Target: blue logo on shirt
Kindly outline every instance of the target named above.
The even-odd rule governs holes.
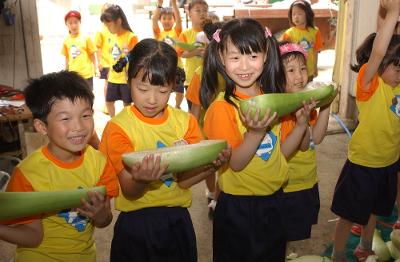
[[[73,211],[69,210],[64,210],[60,212],[59,211],[58,216],[64,218],[67,224],[69,224],[74,227],[79,232],[83,232],[86,228],[87,225],[89,221],[89,218],[79,215],[78,212]]]
[[[305,38],[304,38],[300,40],[298,44],[301,46],[308,52],[308,50],[312,48],[312,44]]]
[[[265,161],[267,161],[270,157],[272,154],[274,149],[275,149],[277,138],[275,134],[271,131],[269,131],[265,136],[263,140],[258,148],[256,152],[256,155],[260,157]]]
[[[117,44],[114,44],[113,48],[112,46],[111,54],[114,60],[117,60],[120,56],[122,53]]]
[[[396,95],[393,99],[393,103],[391,107],[390,105],[390,110],[395,113],[397,117],[400,117],[400,95]]]
[[[81,53],[79,48],[75,45],[73,45],[70,47],[71,57],[74,59]]]

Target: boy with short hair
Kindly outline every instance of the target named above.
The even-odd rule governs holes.
[[[93,133],[94,125],[92,108],[94,97],[85,80],[75,72],[62,71],[57,73],[50,73],[32,81],[25,90],[26,104],[32,112],[34,127],[40,133],[48,136],[49,143],[31,154],[16,167],[7,188],[8,192],[54,191],[70,190],[105,185],[106,189],[106,198],[98,192],[88,192],[89,201],[82,200],[82,206],[76,210],[66,210],[56,213],[50,213],[12,221],[1,221],[0,226],[0,239],[18,245],[15,261],[96,261],[96,255],[93,235],[94,227],[104,227],[110,224],[112,217],[110,206],[110,197],[118,196],[118,186],[115,174],[111,165],[102,153],[92,148],[88,143]]]

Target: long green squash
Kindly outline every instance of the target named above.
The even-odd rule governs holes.
[[[167,172],[181,172],[190,170],[210,163],[217,158],[220,152],[227,147],[227,142],[224,140],[204,140],[199,143],[193,144],[161,148],[152,150],[138,151],[127,153],[122,155],[123,162],[128,166],[132,166],[136,163],[141,163],[143,159],[146,155],[152,154],[161,156],[161,164],[168,164]]]
[[[202,45],[196,44],[190,44],[183,42],[175,40],[174,42],[176,46],[177,46],[186,51],[192,51],[197,48],[201,46]]]
[[[81,198],[88,200],[87,192],[92,191],[100,191],[104,196],[106,191],[105,186],[90,188],[64,191],[42,192],[0,192],[0,220],[11,220],[45,213],[54,212],[60,210],[79,207],[81,206]]]
[[[303,101],[308,101],[313,98],[318,101],[317,108],[330,103],[334,99],[337,94],[337,90],[334,88],[333,84],[329,84],[321,87],[316,88],[308,87],[302,92],[290,93],[274,93],[257,96],[244,100],[240,101],[240,107],[242,111],[247,112],[247,110],[251,110],[250,114],[254,116],[256,109],[260,108],[260,119],[263,118],[267,109],[271,109],[271,113],[277,112],[279,118],[280,117],[289,114],[293,112],[302,107]]]

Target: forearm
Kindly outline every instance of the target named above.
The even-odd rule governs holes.
[[[253,131],[249,131],[245,133],[243,142],[236,148],[232,150],[232,154],[229,163],[231,169],[237,172],[243,170],[246,166],[251,160],[254,156],[258,148],[265,136],[265,133],[261,134],[252,132]]]
[[[179,9],[177,5],[176,0],[172,0],[171,3],[174,14],[175,20],[175,27],[179,29],[183,28],[182,27],[182,20],[180,14]]]
[[[394,10],[387,10],[385,19],[384,20],[381,27],[380,27],[375,39],[374,44],[373,50],[381,57],[384,57],[385,54],[394,31],[398,17],[398,13]]]
[[[122,194],[123,192],[124,197],[130,200],[135,200],[141,197],[143,194],[147,185],[147,183],[142,183],[134,180],[131,175],[126,169],[122,170],[118,176],[121,188]]]
[[[330,105],[327,106],[323,108],[322,109],[321,107],[319,112],[318,117],[316,124],[312,127],[312,136],[313,140],[316,145],[321,143],[325,136],[329,121],[330,109]]]
[[[197,56],[197,52],[195,48],[194,50],[190,51],[184,51],[181,56],[183,58],[189,58]]]
[[[101,49],[98,49],[96,52],[97,60],[98,63],[97,66],[100,70],[102,67],[102,54]]]
[[[13,226],[3,225],[0,224],[0,239],[10,243],[15,244],[22,247],[27,247],[32,248],[36,247],[40,245],[43,239],[43,232],[41,222],[40,220],[32,222],[36,224],[35,226],[25,225],[17,225]],[[36,223],[41,223],[37,225]]]
[[[90,55],[90,60],[92,61],[94,68],[95,71],[97,68],[97,62],[95,53],[94,53]]]
[[[190,113],[194,115],[198,122],[200,118],[201,105],[200,107],[200,105],[192,104],[192,106],[190,110]]]
[[[283,155],[287,158],[291,156],[294,152],[300,148],[300,145],[304,138],[306,133],[307,125],[306,123],[302,124],[303,125],[296,124],[294,128],[290,134],[282,144],[281,147],[281,151]]]
[[[178,174],[178,183],[179,187],[186,189],[187,189],[203,180],[207,177],[215,173],[218,170],[212,165],[206,165],[208,166],[204,166],[182,173]]]

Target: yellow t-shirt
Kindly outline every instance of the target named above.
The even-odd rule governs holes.
[[[78,73],[84,78],[90,78],[94,76],[94,66],[92,61],[89,57],[96,52],[96,48],[92,41],[90,37],[83,36],[79,33],[77,36],[73,36],[69,35],[63,43],[63,47],[61,52],[68,60],[68,71],[73,71]]]
[[[306,151],[297,150],[287,161],[289,167],[288,176],[288,181],[283,188],[284,192],[294,192],[309,189],[313,187],[318,181],[317,174],[316,154],[315,149],[310,148]],[[282,118],[281,125],[281,142],[283,143],[290,134],[294,128],[296,124],[296,120],[295,116],[291,115],[287,115]],[[309,125],[315,125],[317,121],[318,115],[316,109],[311,111]]]
[[[71,190],[81,188],[88,188],[96,186],[105,185],[107,189],[107,195],[112,197],[118,195],[118,183],[113,169],[110,163],[102,153],[88,146],[80,158],[74,162],[68,163],[62,162],[54,157],[48,150],[47,146],[35,151],[20,163],[17,167],[7,188],[7,191],[23,192],[26,191],[54,191]],[[42,220],[44,234],[42,243],[36,248],[30,248],[18,247],[16,254],[15,261],[25,262],[70,261],[96,261],[96,251],[94,243],[93,232],[94,228],[92,222],[87,218],[78,216],[77,213],[70,210],[64,210],[57,213],[44,214],[43,216],[35,217],[32,219],[41,218]],[[28,223],[32,220],[22,220],[21,223]]]
[[[198,142],[203,139],[198,125],[194,117],[186,112],[168,106],[160,118],[146,118],[133,106],[126,107],[108,123],[104,131],[100,146],[100,150],[109,156],[117,174],[121,172],[124,167],[122,163],[122,154],[129,152],[150,149],[154,149],[165,146],[173,146],[175,142],[184,139],[190,144]],[[178,206],[187,207],[191,205],[191,191],[187,189],[183,189],[179,187],[174,176],[174,181],[170,184],[160,180],[150,183],[143,196],[133,201],[125,198],[122,193],[115,199],[115,206],[117,210],[127,212],[150,207],[157,207],[161,206],[174,207]]]
[[[294,27],[290,27],[292,28],[287,29],[283,35],[283,39],[300,45],[307,51],[307,66],[308,76],[313,76],[315,69],[315,57],[314,52],[319,52],[323,47],[321,34],[318,28],[316,27],[313,28],[309,27],[305,30]]]
[[[133,33],[129,31],[125,31],[124,33],[118,35],[113,33],[111,40],[111,47],[110,54],[111,60],[110,71],[108,79],[109,82],[117,84],[127,84],[127,79],[128,65],[125,66],[122,72],[118,73],[113,70],[112,66],[116,64],[121,57],[125,57],[133,47],[137,44],[138,40],[137,36]]]
[[[155,39],[159,41],[165,42],[171,46],[176,49],[176,47],[174,43],[174,41],[178,40],[178,38],[181,32],[181,30],[177,30],[176,27],[174,27],[170,30],[166,31],[167,30],[160,31],[160,29],[158,28],[153,28],[153,31]],[[182,68],[183,69],[184,68],[183,64],[182,59],[181,57],[178,57],[178,67]]]
[[[365,72],[366,64],[361,67],[357,80],[356,101],[359,113],[358,117],[359,123],[353,135],[348,147],[348,157],[351,162],[360,165],[373,168],[385,167],[395,163],[400,158],[400,112],[395,112],[393,104],[393,100],[400,95],[400,85],[394,88],[387,84],[376,73],[370,84],[369,90],[365,91],[362,90],[361,79]]]
[[[277,124],[267,133],[263,141],[260,145],[254,156],[243,170],[236,172],[231,169],[227,165],[220,170],[220,174],[218,180],[218,184],[222,191],[229,194],[238,195],[263,196],[271,195],[280,189],[287,180],[288,167],[285,158],[280,150],[280,125]],[[225,139],[234,149],[243,142],[244,134],[247,130],[240,120],[237,109],[223,99],[224,92],[221,92],[214,102],[211,104],[206,113],[204,121],[204,132],[209,139]],[[236,95],[241,99],[250,98],[237,92]],[[237,104],[238,100],[232,99]]]
[[[111,63],[111,55],[110,57],[111,51],[111,41],[112,35],[109,31],[106,26],[103,25],[101,29],[102,30],[97,31],[95,37],[95,44],[97,48],[101,50],[101,65],[105,68],[109,68]]]
[[[185,85],[189,85],[195,71],[198,67],[202,65],[203,61],[203,57],[197,56],[193,56],[195,57],[186,58],[185,67],[186,78]],[[181,41],[185,43],[192,44],[196,43],[196,36],[200,31],[195,31],[194,29],[190,28],[185,30],[180,34],[179,39]],[[178,53],[179,54],[180,54],[184,51],[178,47],[176,48]]]

